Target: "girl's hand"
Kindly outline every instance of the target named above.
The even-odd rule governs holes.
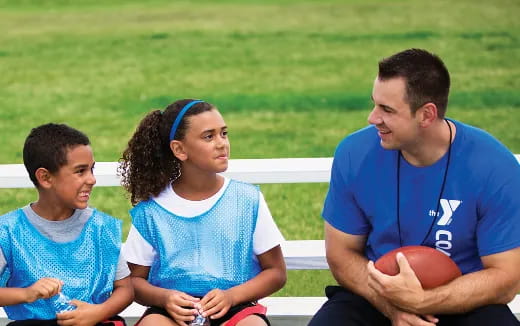
[[[172,290],[167,292],[168,293],[165,299],[164,309],[168,312],[175,322],[181,325],[184,325],[186,321],[192,321],[198,313],[197,309],[195,309],[195,305],[201,300],[199,298],[193,297],[183,292]]]
[[[98,323],[102,321],[98,318],[103,314],[101,310],[101,305],[95,304],[90,304],[82,301],[76,300],[71,300],[71,304],[77,307],[75,310],[60,313],[56,315],[57,319],[57,324],[61,326],[93,326]]]
[[[40,279],[30,286],[26,288],[26,298],[28,304],[42,298],[49,298],[59,293],[61,290],[63,283],[61,280],[54,278],[49,278],[48,277]]]
[[[200,303],[201,309],[203,316],[208,317],[208,316],[212,319],[217,319],[223,317],[234,304],[233,298],[229,290],[213,289],[205,295],[202,299]]]

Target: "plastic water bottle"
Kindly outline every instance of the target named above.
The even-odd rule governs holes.
[[[76,306],[75,306],[70,303],[71,299],[67,297],[67,296],[60,292],[61,293],[58,293],[57,297],[54,301],[54,305],[55,311],[57,314],[76,309]]]
[[[209,320],[202,316],[203,315],[199,313],[196,317],[189,325],[192,326],[209,326],[210,324]]]

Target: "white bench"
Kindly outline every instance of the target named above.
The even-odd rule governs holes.
[[[330,178],[330,171],[332,163],[332,158],[293,158],[289,159],[252,159],[230,160],[228,169],[223,175],[236,179],[256,184],[275,183],[299,183],[328,182]],[[262,304],[266,305],[268,309],[268,315],[274,326],[305,325],[325,301],[326,297],[269,297],[261,300]],[[298,270],[323,269],[329,269],[325,257],[325,248],[323,240],[293,240],[283,243],[282,248],[288,269]],[[22,164],[5,164],[0,166],[0,188],[29,188],[33,187]],[[120,182],[116,172],[117,162],[97,162],[95,171],[97,182],[96,186],[119,186]],[[134,323],[146,308],[134,302],[121,313],[130,326]],[[508,305],[515,314],[520,314],[520,294]],[[7,321],[4,311],[0,308],[0,326],[6,325]],[[520,164],[520,155],[515,156]]]

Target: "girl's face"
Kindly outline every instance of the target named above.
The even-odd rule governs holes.
[[[189,165],[197,169],[217,173],[225,171],[228,166],[228,162],[230,151],[230,146],[227,134],[227,127],[223,118],[217,110],[213,109],[199,114],[188,117],[188,128],[184,139],[181,141],[184,154],[183,165]]]

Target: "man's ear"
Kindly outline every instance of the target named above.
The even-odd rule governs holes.
[[[174,140],[173,139],[170,143],[170,148],[174,156],[181,161],[185,161],[188,157],[188,156],[184,148],[182,141]]]
[[[420,123],[421,127],[427,127],[437,120],[438,116],[438,110],[435,104],[431,102],[428,102],[421,107],[417,110],[417,114],[420,114],[419,119],[420,117]]]
[[[43,168],[38,168],[35,172],[35,176],[38,182],[38,183],[42,188],[47,189],[51,187],[52,185],[52,175],[47,169]]]

